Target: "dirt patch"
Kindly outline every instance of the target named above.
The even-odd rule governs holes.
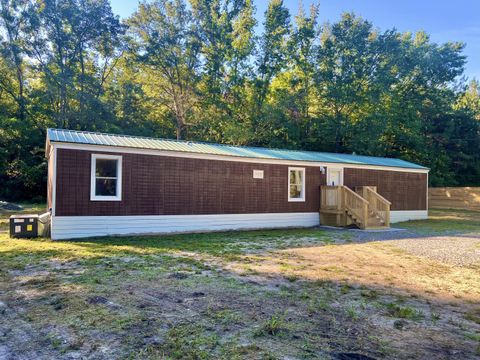
[[[254,263],[249,262],[249,269],[259,274],[289,276],[314,281],[318,280],[343,281],[360,285],[382,289],[384,291],[394,291],[402,295],[413,295],[425,297],[433,301],[439,300],[444,302],[453,301],[460,299],[469,302],[477,302],[480,298],[480,272],[477,268],[459,267],[413,256],[401,249],[387,243],[376,243],[300,248],[284,250],[261,257],[257,257]],[[244,262],[227,264],[227,268],[240,272],[245,271]]]
[[[455,265],[445,261],[429,260],[436,257],[435,248],[431,246],[429,256],[414,256],[411,251],[393,245],[406,240],[391,241],[327,246],[298,248],[282,250],[256,257],[246,256],[244,260],[225,265],[229,270],[245,276],[252,274],[258,279],[262,277],[271,282],[273,278],[283,279],[298,286],[298,291],[305,287],[305,282],[338,284],[341,294],[337,302],[330,303],[331,307],[344,308],[353,318],[362,319],[374,326],[394,352],[403,347],[396,356],[401,357],[407,353],[410,358],[475,358],[479,352],[480,326],[473,313],[479,309],[480,297],[480,268],[476,266]],[[475,253],[471,240],[466,238],[465,243],[459,248]],[[445,239],[445,243],[440,241],[441,247],[464,239]]]
[[[302,359],[306,358],[337,359],[476,359],[480,352],[479,267],[473,263],[461,265],[426,256],[416,249],[399,248],[395,241],[413,241],[434,237],[410,226],[408,232],[389,234],[311,230],[237,233],[193,235],[175,237],[102,239],[85,242],[15,241],[0,237],[0,315],[5,321],[0,322],[0,358],[73,359],[149,358],[196,359]],[[466,244],[462,251],[471,252]]]
[[[7,338],[2,351],[13,358],[24,356],[66,358],[77,356],[98,358],[127,357],[137,353],[154,358],[167,352],[175,358],[235,357],[254,358],[253,354],[260,354],[264,357],[282,355],[298,358],[322,354],[327,358],[335,358],[334,353],[382,354],[381,346],[369,337],[368,327],[353,322],[342,312],[336,313],[310,308],[308,303],[297,299],[297,289],[292,287],[277,288],[273,291],[261,284],[221,272],[206,275],[201,272],[194,272],[186,278],[177,279],[171,277],[172,272],[157,269],[154,262],[144,269],[140,276],[133,263],[118,262],[114,268],[123,274],[111,276],[103,284],[90,283],[85,273],[79,273],[76,268],[86,266],[77,262],[75,266],[67,266],[61,271],[50,268],[43,262],[42,281],[47,275],[53,280],[49,283],[19,281],[29,275],[24,269],[21,277],[10,277],[7,282],[11,286],[3,292],[14,306],[9,309],[9,319],[15,326],[15,336]],[[79,290],[73,298],[62,292],[60,286],[73,281]],[[110,261],[96,265],[93,272],[98,273],[110,269],[114,264]],[[39,284],[45,290],[36,296],[26,295],[38,289]],[[184,269],[190,264],[176,261],[174,265]],[[261,330],[273,326],[279,330],[270,332]],[[30,267],[36,274],[41,270],[37,267]],[[146,262],[143,258],[140,262],[144,267]],[[108,296],[101,294],[108,291]]]

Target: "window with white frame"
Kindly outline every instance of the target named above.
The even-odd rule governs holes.
[[[289,187],[288,200],[291,201],[305,201],[305,168],[299,168],[289,167],[288,172],[289,170],[289,184],[288,182]]]
[[[91,163],[91,200],[108,201],[121,201],[122,183],[122,157],[115,155],[92,154]]]

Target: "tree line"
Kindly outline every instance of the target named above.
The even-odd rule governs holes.
[[[14,200],[44,197],[47,167],[44,155],[46,128],[51,127],[247,145],[396,157],[431,167],[430,184],[434,186],[480,185],[480,90],[478,81],[467,82],[463,72],[467,58],[463,55],[464,44],[457,42],[437,44],[424,32],[402,33],[395,29],[381,30],[353,13],[346,13],[335,23],[320,23],[318,5],[292,15],[281,0],[270,0],[259,33],[253,0],[155,0],[141,3],[134,13],[122,22],[113,12],[108,0],[0,0],[0,198]]]

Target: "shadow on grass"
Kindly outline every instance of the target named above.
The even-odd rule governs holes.
[[[476,233],[480,233],[480,212],[475,211],[444,209],[440,210],[430,210],[429,220],[416,220],[393,224],[392,228],[402,229],[407,231],[386,232],[380,231],[366,232],[358,230],[354,231],[341,228],[337,229],[309,228],[269,230],[219,232],[164,235],[148,235],[104,237],[74,240],[70,242],[92,246],[96,244],[100,246],[130,246],[138,248],[148,248],[160,251],[183,251],[222,255],[229,254],[236,255],[245,253],[246,249],[255,251],[281,249],[311,245],[327,244],[340,243],[376,241],[385,239],[392,240],[398,240],[412,237],[417,238],[436,236],[462,235]]]
[[[334,244],[339,245],[349,243],[391,240],[398,240],[408,238],[419,238],[433,236],[460,236],[470,234],[476,238],[480,232],[480,212],[449,210],[431,210],[429,220],[420,220],[394,224],[396,228],[404,229],[407,231],[383,232],[371,232],[311,228],[271,230],[221,232],[165,235],[121,236],[103,237],[62,241],[55,241],[39,239],[29,240],[14,240],[8,239],[7,235],[0,235],[0,254],[6,259],[14,260],[15,256],[22,256],[22,262],[44,257],[71,259],[98,257],[110,257],[136,255],[156,255],[184,252],[200,254],[206,254],[227,259],[250,253],[261,253],[273,250]]]
[[[331,236],[327,231],[315,229],[302,229],[274,230],[240,231],[163,235],[128,236],[92,238],[87,241],[80,241],[72,240],[73,243],[95,244],[113,246],[132,246],[140,248],[146,248],[155,249],[159,251],[182,251],[204,253],[215,255],[220,255],[227,252],[231,254],[243,254],[247,248],[250,250],[257,250],[280,249],[292,246],[301,246],[307,240],[317,244],[328,243],[332,241]]]
[[[54,241],[42,239],[9,239],[5,236],[0,238],[0,262],[4,261],[17,262],[17,265],[39,261],[46,258],[57,258],[65,260],[74,260],[103,257],[122,257],[138,255],[164,255],[184,252],[194,254],[215,256],[225,259],[232,259],[236,256],[251,252],[259,252],[305,246],[305,244],[320,245],[331,243],[332,239],[328,232],[315,229],[290,229],[286,230],[274,230],[189,234],[138,236],[126,236],[91,238],[66,241]]]
[[[393,351],[387,358],[421,357],[426,358],[473,358],[474,344],[461,336],[478,336],[473,331],[453,329],[448,319],[463,316],[452,312],[442,313],[440,320],[435,320],[437,310],[428,306],[429,297],[418,296],[413,298],[393,296],[405,290],[399,284],[391,283],[388,290],[373,281],[363,282],[348,275],[362,268],[368,272],[368,264],[375,266],[380,280],[388,283],[396,279],[386,277],[387,263],[396,276],[402,276],[401,268],[390,262],[376,263],[376,251],[363,250],[365,255],[357,269],[353,269],[354,262],[340,259],[349,253],[358,258],[358,254],[339,244],[338,253],[328,251],[324,259],[332,262],[331,266],[324,266],[319,270],[332,275],[331,278],[311,279],[304,274],[309,268],[296,263],[297,258],[293,258],[291,263],[279,257],[277,277],[273,279],[271,267],[257,269],[254,275],[263,278],[264,288],[257,278],[251,278],[225,268],[221,273],[205,276],[200,272],[189,271],[186,277],[172,277],[175,267],[196,259],[196,255],[214,256],[227,260],[245,260],[242,256],[251,253],[274,257],[278,254],[268,254],[270,250],[316,247],[332,243],[336,240],[354,245],[357,241],[355,232],[312,229],[291,229],[160,236],[140,236],[97,238],[69,241],[29,240],[11,240],[0,237],[0,269],[7,269],[45,262],[57,258],[79,262],[85,271],[65,280],[84,286],[83,290],[110,297],[124,306],[121,313],[133,309],[133,304],[142,304],[143,308],[134,311],[128,322],[138,327],[139,342],[143,334],[158,328],[158,323],[139,322],[137,312],[149,318],[163,320],[162,313],[175,313],[179,321],[169,330],[174,332],[192,322],[186,307],[195,309],[201,318],[192,324],[199,326],[205,323],[205,335],[223,336],[219,326],[212,326],[209,316],[218,304],[218,311],[225,311],[224,307],[236,314],[246,314],[242,324],[229,324],[230,329],[257,331],[254,342],[268,341],[268,346],[276,341],[278,346],[288,340],[290,347],[305,348],[307,339],[314,354],[324,348],[331,349],[331,355],[338,351],[363,353],[380,358],[386,357],[381,350],[381,331],[387,328]],[[451,219],[434,219],[427,221],[419,221],[399,224],[410,231],[389,233],[392,239],[417,234],[421,238],[427,231],[455,231],[459,233],[478,230],[479,226],[468,219],[456,219],[459,225],[452,228]],[[68,303],[76,300],[60,286],[51,290],[67,299],[66,311],[60,314],[73,316],[75,322],[93,331],[97,325],[91,325],[80,317],[91,311],[92,306],[86,306],[83,293],[78,310],[69,309]],[[181,356],[192,349],[192,340],[203,334],[179,332],[172,341]],[[370,316],[378,320],[379,314],[386,314],[387,318],[377,330],[366,327]],[[111,321],[122,322],[122,328],[124,319],[112,310],[105,326],[111,330]],[[437,296],[437,308],[442,310],[449,306],[450,301]],[[383,233],[362,233],[372,235],[361,241],[375,241]],[[442,272],[436,272],[424,271],[435,280],[446,275]],[[273,335],[271,328],[285,326],[282,336]],[[115,335],[124,340],[127,336],[138,336],[123,332],[123,328]],[[281,287],[272,292],[279,277],[285,278]],[[57,310],[51,310],[55,321],[62,322]],[[172,351],[168,343],[159,347],[159,351]],[[400,322],[392,325],[395,318],[406,319],[409,323]],[[403,254],[393,252],[386,254],[394,258]],[[313,267],[319,263],[315,257],[310,260]],[[123,261],[123,257],[133,257],[133,261]],[[36,278],[37,283],[46,282],[40,277]],[[185,306],[181,303],[186,297],[189,301]],[[191,300],[193,293],[197,294],[196,301]],[[210,354],[214,353],[217,345],[213,345]],[[32,303],[32,308],[38,308],[38,303]],[[340,257],[337,264],[333,255]],[[161,263],[160,259],[173,259]],[[393,326],[406,326],[402,330]],[[277,317],[289,314],[285,319]],[[90,317],[99,317],[96,312]],[[318,251],[330,250],[324,247]]]
[[[315,241],[321,241],[328,232],[312,230],[303,230],[205,234],[157,237],[119,238],[103,238],[85,242],[26,241],[23,248],[10,252],[31,261],[53,256],[82,257],[86,260],[80,267],[86,271],[63,278],[58,276],[50,289],[45,289],[47,281],[54,275],[36,277],[34,281],[21,286],[38,291],[37,297],[29,296],[28,305],[32,312],[39,311],[35,321],[42,322],[48,313],[49,322],[60,325],[70,324],[76,333],[94,344],[99,339],[94,336],[100,327],[108,334],[107,345],[119,341],[132,351],[147,348],[143,341],[146,335],[167,329],[166,341],[149,347],[163,356],[175,352],[174,358],[200,358],[189,354],[204,354],[203,358],[213,358],[221,347],[216,341],[206,347],[204,342],[195,340],[247,334],[248,341],[281,354],[286,350],[300,354],[302,359],[325,353],[325,358],[359,359],[362,354],[375,358],[474,358],[475,341],[466,336],[476,336],[472,323],[466,326],[458,307],[447,310],[450,302],[440,297],[432,308],[426,298],[397,295],[405,289],[393,285],[388,290],[374,283],[363,283],[338,273],[339,280],[320,279],[314,280],[298,274],[294,280],[279,272],[274,279],[268,269],[256,271],[256,277],[244,276],[228,269],[208,276],[195,272],[197,264],[184,263],[189,257],[172,258],[165,263],[155,260],[144,263],[141,255],[132,261],[122,261],[121,257],[145,254],[162,255],[177,251],[189,251],[211,255],[229,255],[218,251],[234,244],[259,244],[265,248],[276,238],[299,237],[299,232],[309,239],[312,233],[319,234]],[[51,297],[47,296],[51,291],[60,302],[60,310],[55,310]],[[186,269],[191,268],[184,277],[171,277],[179,268]],[[81,291],[73,294],[65,283],[81,286]],[[36,245],[57,247],[48,249],[36,248],[28,255],[28,248]],[[453,315],[462,327],[461,331],[449,323]],[[225,311],[240,316],[239,320],[227,320]],[[121,311],[109,307],[109,300],[120,306]],[[351,267],[353,263],[345,262],[337,266]],[[104,303],[91,305],[92,300],[98,299]],[[350,353],[352,357],[339,357],[341,353]],[[242,248],[235,248],[236,254],[242,254]],[[168,321],[168,328],[158,326]],[[242,358],[256,358],[251,353]],[[374,328],[370,326],[372,320],[378,325]],[[375,263],[375,258],[368,257],[368,261]],[[235,348],[226,353],[240,351]],[[277,246],[294,246],[283,243]],[[196,316],[192,320],[192,309]]]

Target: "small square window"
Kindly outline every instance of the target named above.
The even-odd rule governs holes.
[[[92,154],[91,173],[91,200],[108,201],[121,201],[121,185],[122,163],[122,156],[108,155]]]

